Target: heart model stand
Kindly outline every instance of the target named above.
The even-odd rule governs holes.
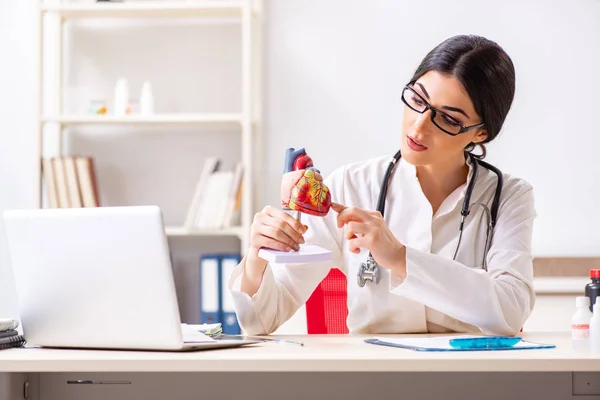
[[[329,211],[331,204],[331,196],[329,190],[322,180],[318,180],[315,175],[320,172],[315,168],[312,160],[307,154],[304,148],[297,149],[287,148],[285,155],[285,163],[282,177],[281,190],[281,200],[282,208],[286,211],[292,212],[297,220],[301,221],[302,212],[315,216],[324,217]],[[332,252],[317,245],[305,245],[300,245],[300,250],[288,252],[263,248],[259,249],[258,256],[272,263],[301,264],[328,261],[332,259]]]

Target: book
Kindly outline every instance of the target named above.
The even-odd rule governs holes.
[[[58,157],[42,158],[42,167],[46,192],[50,208],[91,207],[99,207],[100,204],[97,181],[93,158],[85,156],[62,156]]]
[[[190,205],[189,206],[185,221],[183,226],[190,228],[195,226],[195,222],[201,209],[203,200],[206,195],[206,187],[210,176],[220,168],[221,160],[216,157],[210,157],[205,160],[203,168],[198,182]]]

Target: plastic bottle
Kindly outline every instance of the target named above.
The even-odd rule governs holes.
[[[145,82],[142,86],[141,94],[140,99],[140,113],[143,115],[150,115],[154,113],[154,101],[153,97],[151,84],[149,82]]]
[[[114,101],[114,116],[125,116],[127,113],[128,104],[129,100],[129,94],[128,83],[125,78],[119,78],[115,86]]]
[[[596,298],[600,295],[600,269],[591,269],[589,275],[592,282],[588,283],[585,287],[585,294],[590,300],[590,311],[594,311],[592,308],[596,302]]]
[[[590,327],[589,338],[590,348],[593,353],[600,353],[600,301],[597,300],[593,308],[593,315],[590,321]]]
[[[576,310],[572,318],[572,345],[575,350],[587,350],[589,347],[590,321],[593,315],[589,308],[589,298],[585,296],[580,296],[576,298]]]

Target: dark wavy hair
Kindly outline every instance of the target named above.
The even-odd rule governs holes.
[[[512,60],[504,50],[496,43],[483,37],[474,35],[459,35],[447,39],[438,45],[426,55],[412,77],[410,82],[414,82],[426,73],[433,70],[445,74],[453,76],[463,85],[471,100],[477,113],[482,119],[488,134],[486,140],[481,144],[470,143],[464,150],[471,153],[478,145],[481,149],[482,154],[475,156],[481,159],[486,157],[486,149],[484,144],[494,140],[500,131],[514,99],[515,87],[515,70]]]

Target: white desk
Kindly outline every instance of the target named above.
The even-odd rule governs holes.
[[[365,336],[307,336],[289,337],[306,343],[303,347],[280,343],[267,343],[240,348],[186,353],[122,351],[34,349],[13,349],[0,351],[0,372],[14,374],[5,376],[5,385],[12,386],[10,393],[22,393],[21,381],[28,375],[32,386],[30,398],[42,400],[86,398],[141,398],[198,399],[200,392],[214,391],[216,398],[268,399],[273,398],[364,398],[377,392],[377,399],[399,398],[399,392],[421,398],[469,398],[473,396],[489,399],[541,398],[550,399],[581,398],[572,396],[573,391],[595,391],[594,386],[600,387],[600,355],[572,351],[569,332],[561,333],[527,333],[522,336],[532,341],[556,344],[556,349],[489,352],[474,352],[426,353],[363,343]],[[114,381],[106,384],[67,384],[68,380]],[[579,385],[581,380],[590,380],[590,384]],[[591,400],[597,396],[585,396]]]

